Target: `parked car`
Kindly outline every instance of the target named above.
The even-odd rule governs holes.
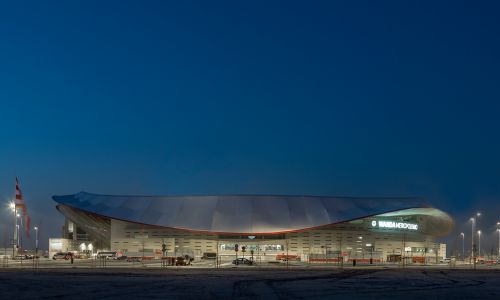
[[[129,258],[127,256],[123,255],[118,257],[117,256],[116,260],[126,260]]]
[[[70,252],[57,252],[59,253],[55,253],[52,258],[54,260],[61,259],[68,260],[72,257],[72,253]]]
[[[184,266],[191,265],[191,262],[194,261],[194,258],[193,258],[188,255],[183,255],[185,256],[180,256],[176,258],[175,263],[176,266]]]
[[[216,259],[217,255],[215,252],[205,252],[201,258],[202,259]]]
[[[235,265],[241,265],[239,264],[246,265],[252,265],[254,264],[253,260],[251,260],[244,258],[240,258],[233,260],[232,264],[233,263]]]
[[[140,262],[142,261],[142,257],[136,257],[138,256],[130,257],[130,256],[126,258],[127,262]]]
[[[284,261],[282,262],[291,261],[300,261],[300,256],[296,255],[289,255],[283,254],[280,254],[276,255],[276,260],[279,261]]]
[[[75,258],[80,259],[87,259],[91,257],[86,253],[79,253],[75,255]]]
[[[118,258],[117,257],[117,252],[115,251],[102,251],[97,253],[97,258],[114,259]]]
[[[449,264],[451,262],[451,258],[442,258],[444,259],[439,259],[441,260],[438,262],[443,263]]]

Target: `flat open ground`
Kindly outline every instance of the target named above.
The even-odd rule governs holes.
[[[262,269],[258,270],[249,268],[208,270],[198,269],[72,269],[41,269],[37,270],[8,268],[0,270],[0,299],[41,299],[46,298],[97,299],[116,299],[120,298],[125,300],[143,298],[206,299],[351,299],[500,299],[500,270],[496,269],[471,270],[463,269],[420,269],[370,268],[337,270],[305,269]]]

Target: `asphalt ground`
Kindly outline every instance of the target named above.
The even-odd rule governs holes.
[[[55,298],[82,299],[167,299],[362,299],[500,299],[500,268],[482,268],[475,270],[463,268],[418,267],[406,268],[380,266],[376,267],[361,267],[338,269],[297,267],[288,269],[279,267],[259,268],[246,267],[210,269],[182,267],[165,269],[152,267],[92,268],[18,268],[12,266],[8,268],[0,268],[0,295],[2,299],[51,299]]]
[[[6,261],[0,259],[0,269],[4,268],[14,268],[31,269],[35,267],[40,269],[77,268],[133,268],[163,268],[162,263],[158,260],[147,260],[140,262],[128,262],[124,260],[116,260],[110,259],[106,260],[84,259],[74,259],[73,263],[69,260],[65,260],[39,259],[35,265],[33,260],[10,260]],[[346,263],[342,265],[335,263],[312,263],[291,261],[287,263],[274,261],[270,262],[258,262],[252,266],[246,266],[242,265],[236,266],[231,263],[231,260],[225,260],[219,264],[218,268],[228,268],[233,269],[237,268],[270,269],[339,269],[352,268],[352,264]],[[405,266],[404,268],[418,268],[461,269],[473,269],[471,265],[466,263],[464,264],[458,263],[452,266],[448,264],[432,264],[428,265],[412,264]],[[167,266],[167,268],[184,269],[216,269],[215,260],[196,260],[189,266],[176,267],[174,266]],[[364,264],[358,264],[354,268],[403,268],[400,264],[376,264],[372,265]],[[500,264],[494,265],[477,264],[476,269],[500,269]]]

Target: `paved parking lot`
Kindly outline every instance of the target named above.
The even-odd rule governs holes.
[[[500,269],[482,269],[478,270],[460,269],[418,268],[349,268],[345,270],[296,268],[290,270],[277,268],[271,269],[242,268],[228,269],[170,268],[166,269],[152,268],[110,268],[102,269],[76,268],[72,269],[58,268],[33,270],[28,268],[0,268],[0,293],[3,299],[29,299],[58,298],[85,299],[145,298],[198,299],[323,299],[331,298],[340,299],[423,299],[500,299]]]
[[[79,259],[75,259],[72,264],[70,260],[39,259],[37,267],[40,268],[130,268],[162,268],[162,263],[158,260],[147,260],[140,262],[128,262],[124,260],[115,260],[111,259],[105,260]],[[218,268],[246,268],[244,267],[259,269],[267,268],[280,269],[293,269],[297,268],[302,269],[330,269],[353,268],[352,264],[323,263],[289,262],[290,263],[272,261],[268,262],[258,262],[253,266],[248,266],[240,265],[237,267],[231,263],[231,260],[225,260],[219,264]],[[417,268],[462,269],[472,269],[471,265],[458,263],[452,266],[447,264],[427,265],[423,266],[418,264],[407,265],[406,268]],[[32,260],[11,260],[7,261],[3,260],[0,265],[0,267],[15,268],[33,268],[34,265]],[[215,260],[195,260],[192,265],[183,267],[173,267],[174,268],[201,269],[216,269]],[[358,264],[355,268],[402,268],[402,266],[395,264],[382,264],[368,265]],[[478,264],[476,269],[500,269],[500,265],[482,265]],[[171,269],[172,266],[166,267]]]

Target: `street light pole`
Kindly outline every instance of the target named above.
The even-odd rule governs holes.
[[[498,235],[498,259],[500,259],[500,228],[500,222],[497,222],[497,227],[498,227],[497,229]]]
[[[9,206],[9,207],[12,211],[14,214],[15,223],[14,224],[14,230],[13,237],[11,245],[12,245],[12,258],[14,258],[15,254],[15,250],[17,243],[17,213],[15,205],[15,202],[11,202]]]
[[[497,229],[498,235],[498,257],[500,260],[500,229]]]
[[[35,258],[37,257],[38,245],[38,227],[36,226],[34,227],[35,233]]]
[[[21,214],[18,214],[18,215],[20,222],[18,235],[19,243],[19,249],[23,250],[23,227],[24,229],[23,222],[23,218]]]
[[[38,227],[36,226],[34,226],[35,234],[35,256],[33,258],[33,267],[36,268],[38,267]]]
[[[473,216],[470,220],[472,224],[471,239],[471,254],[470,256],[472,260],[471,263],[472,265],[473,263],[475,268],[474,245],[474,241],[475,233],[474,235],[475,227],[475,219]]]
[[[462,241],[462,259],[464,262],[465,258],[464,245],[464,234],[463,232],[459,235],[461,235]]]
[[[482,214],[478,212],[470,219],[472,223],[471,240],[471,254],[473,262],[474,268],[474,270],[476,266],[475,253],[475,245],[474,240],[475,234],[475,230],[477,219],[477,218]]]
[[[19,224],[16,224],[16,231],[17,233],[16,234],[18,238],[19,236]],[[17,243],[16,246],[17,250],[19,250],[19,243]]]
[[[478,230],[478,254],[479,258],[481,255],[481,232],[482,231]]]

